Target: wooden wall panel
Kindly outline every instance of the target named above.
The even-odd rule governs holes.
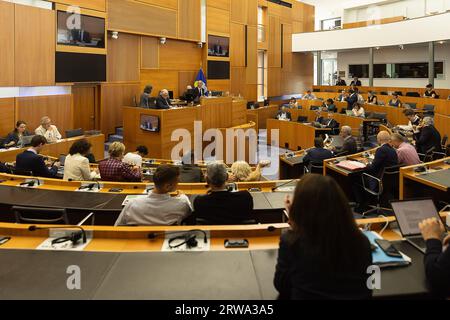
[[[178,38],[182,39],[200,41],[201,39],[201,4],[200,0],[178,0]]]
[[[134,96],[138,101],[139,99],[141,90],[139,83],[123,83],[119,84],[101,84],[101,96],[100,119],[100,130],[106,135],[115,133],[115,127],[121,127],[123,124],[123,114],[122,110],[123,106],[132,106]]]
[[[90,9],[105,12],[106,10],[106,0],[52,0],[52,2],[69,5],[76,6],[78,6],[82,8]]]
[[[245,25],[240,24],[231,22],[230,57],[230,63],[231,67],[245,67]],[[256,46],[256,41],[255,44]]]
[[[188,85],[193,86],[197,73],[196,71],[180,71],[178,75],[178,91],[180,95],[182,95],[186,89]]]
[[[207,29],[209,34],[228,35],[230,34],[230,12],[225,10],[212,7],[207,7]]]
[[[108,0],[108,28],[111,30],[121,31],[147,35],[163,36],[175,38],[177,37],[177,11],[149,5],[142,3],[134,2],[127,0]]]
[[[207,83],[208,90],[213,91],[218,91],[229,92],[230,90],[230,80],[208,80],[208,85]]]
[[[168,40],[165,45],[161,45],[159,49],[160,53],[159,58],[159,65],[160,69],[171,70],[181,70],[183,71],[196,70],[198,71],[200,67],[200,63],[202,59],[202,49],[197,47],[196,43],[183,41],[173,40]]]
[[[178,71],[174,71],[166,70],[158,69],[160,70],[141,70],[141,92],[145,86],[145,85],[150,84],[153,86],[153,91],[152,96],[157,96],[160,90],[165,89],[170,91],[174,91],[174,96],[177,97],[179,96],[178,84],[179,82],[178,75]]]
[[[247,24],[248,20],[249,6],[249,1],[235,0],[231,0],[231,21],[237,23],[243,24]]]
[[[118,39],[109,41],[108,45],[107,68],[108,82],[128,81],[139,81],[140,57],[140,36],[121,33]]]
[[[3,137],[7,135],[8,133],[12,131],[15,126],[15,99],[13,98],[2,98],[4,99],[0,99],[0,115],[1,113],[0,122],[0,136]]]
[[[247,24],[250,25],[256,26],[258,23],[258,0],[247,0],[248,6],[247,15],[248,13],[247,20]]]
[[[159,69],[159,40],[155,37],[151,37],[141,36],[141,69]]]
[[[276,16],[269,16],[268,21],[269,21],[268,36],[269,41],[268,60],[268,67],[281,67],[281,27],[280,18]]]
[[[54,96],[24,97],[18,98],[16,100],[16,111],[17,119],[19,119],[27,122],[29,131],[33,132],[40,124],[40,119],[44,116],[49,116],[57,127],[61,134],[64,136],[65,130],[73,129],[73,116],[72,95],[56,95]]]
[[[258,62],[257,51],[257,26],[248,26],[247,29],[247,69],[246,78],[247,84],[257,84],[258,79],[257,74],[257,66]]]
[[[304,22],[298,21],[293,21],[292,24],[293,29],[293,33],[303,33],[305,30],[303,23]]]
[[[14,4],[2,1],[0,1],[0,70],[0,86],[14,86]]]
[[[230,79],[231,85],[230,90],[231,94],[236,95],[236,96],[241,95],[242,97],[249,98],[245,95],[246,79],[246,68],[244,67],[231,67],[230,75]]]
[[[297,1],[294,1],[292,11],[292,19],[295,21],[303,21],[303,17],[304,13],[303,14],[305,4],[302,3]]]
[[[304,8],[303,22],[304,24],[304,32],[313,32],[315,29],[315,7],[310,5],[306,5],[305,3]]]
[[[182,0],[135,0],[138,2],[142,2],[144,3],[162,7],[164,7],[172,9],[177,10],[178,2]]]
[[[15,5],[15,86],[50,86],[55,84],[55,11],[47,10],[29,6],[19,5]]]
[[[207,0],[207,7],[212,7],[230,11],[230,0]]]
[[[268,68],[268,95],[269,97],[274,96],[278,96],[282,95],[281,86],[281,68]]]
[[[288,24],[283,24],[283,53],[282,51],[283,58],[282,69],[283,67],[283,72],[291,72],[292,70],[292,54],[293,56],[292,49],[292,25]]]
[[[97,93],[97,85],[80,85],[72,87],[73,103],[73,115],[74,113],[73,126],[75,128],[81,128],[85,131],[92,130],[96,129],[96,106],[98,102]]]

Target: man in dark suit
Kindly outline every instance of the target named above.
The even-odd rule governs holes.
[[[349,92],[349,96],[344,100],[346,100],[348,105],[347,106],[347,110],[351,110],[353,109],[353,105],[357,102],[358,102],[358,97],[359,91],[356,87],[354,90],[352,88]]]
[[[277,113],[276,118],[276,119],[280,120],[291,121],[292,119],[291,113],[285,108],[287,107],[283,105],[281,108],[281,110]]]
[[[161,90],[160,94],[157,98],[156,103],[156,109],[170,109],[171,105],[171,102],[170,102],[168,90],[164,89],[162,90]]]
[[[207,97],[208,95],[208,90],[206,86],[203,81],[199,80],[196,88],[194,88],[194,91],[195,101],[200,101],[200,98],[203,97]]]
[[[196,197],[193,203],[194,209],[194,217],[203,219],[206,223],[216,225],[224,225],[241,224],[246,221],[253,219],[253,199],[248,191],[232,192],[227,189],[227,185],[228,175],[226,166],[223,163],[215,162],[208,165],[206,176],[206,180],[211,189],[208,194]]]
[[[33,176],[49,178],[55,178],[57,174],[59,166],[59,162],[54,164],[50,170],[45,163],[43,157],[39,155],[43,147],[47,142],[46,138],[37,134],[33,138],[31,142],[31,148],[17,155],[16,160],[16,171],[21,172],[30,172]]]
[[[354,77],[353,81],[350,83],[350,86],[356,86],[358,87],[362,85],[361,81],[357,78],[359,77]]]
[[[386,168],[398,165],[398,156],[396,151],[390,144],[391,139],[391,135],[386,131],[381,131],[377,137],[378,142],[381,147],[377,149],[373,162],[367,165],[366,172],[378,178],[380,178],[385,168]]]
[[[347,85],[345,80],[340,77],[339,76],[336,82],[336,86],[345,86]]]
[[[323,165],[323,161],[327,159],[329,159],[333,157],[333,153],[331,151],[324,148],[324,142],[322,138],[318,137],[319,138],[315,138],[314,143],[315,147],[309,150],[305,156],[303,160],[303,162],[305,166],[309,166],[310,164],[317,165]]]
[[[425,117],[423,120],[423,125],[418,136],[418,140],[416,142],[416,148],[419,153],[426,154],[428,150],[434,147],[435,152],[442,152],[441,140],[441,136],[439,132],[435,127],[433,118],[429,117]]]
[[[339,123],[333,118],[334,116],[334,114],[330,112],[329,111],[326,118],[323,118],[321,123],[323,127],[329,128],[333,130],[338,129],[339,127]]]
[[[340,135],[344,140],[343,145],[338,147],[334,147],[333,151],[334,151],[335,154],[347,155],[351,155],[357,153],[357,144],[356,140],[352,135],[352,131],[351,127],[347,126],[343,126],[340,131]]]

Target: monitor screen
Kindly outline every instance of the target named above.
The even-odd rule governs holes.
[[[55,67],[55,77],[57,83],[78,82],[102,82],[106,81],[106,55],[98,54],[75,53],[61,52],[56,52]]]
[[[94,48],[105,48],[105,19],[86,15],[79,15],[79,21],[73,18],[73,12],[58,11],[57,16],[57,43],[60,45],[64,45],[85,47]]]
[[[208,56],[223,57],[229,57],[229,38],[225,37],[210,35],[208,37]]]
[[[392,207],[394,211],[401,232],[403,236],[412,236],[420,234],[419,223],[426,219],[431,218],[435,218],[439,219],[439,216],[436,207],[431,199],[426,199],[422,200],[416,200],[404,201],[392,202]]]
[[[152,132],[159,132],[160,130],[160,123],[159,118],[158,116],[148,115],[141,114],[140,127],[142,130]]]
[[[208,61],[208,69],[207,71],[208,75],[208,79],[215,80],[225,80],[230,79],[230,62],[224,61]]]

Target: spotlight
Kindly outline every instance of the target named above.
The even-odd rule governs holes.
[[[197,45],[198,48],[203,48],[203,43],[202,42],[198,42]]]
[[[399,45],[400,50],[404,50],[404,45]]]
[[[117,40],[119,37],[119,32],[115,31],[112,31],[111,36],[112,39]]]
[[[160,40],[160,44],[162,45],[166,44],[167,40],[165,37],[162,37],[158,40]]]

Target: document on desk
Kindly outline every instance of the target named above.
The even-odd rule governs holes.
[[[187,232],[174,233],[170,233],[166,234],[165,239],[163,243],[161,251],[164,252],[201,252],[210,251],[210,232],[205,230],[206,234],[207,242],[204,242],[204,237],[203,233],[199,232],[191,232],[187,231]],[[189,248],[186,243],[184,243],[187,235],[196,235],[197,246]],[[180,239],[174,239],[178,237]]]
[[[69,237],[75,232],[81,231],[77,229],[68,229],[61,230],[63,229],[50,229],[49,234],[49,238],[43,242],[36,248],[37,250],[60,251],[82,251],[89,245],[93,238],[93,231],[85,231],[86,235],[86,243],[83,242],[81,238],[78,243],[79,244],[73,245],[71,241],[66,241],[66,242],[51,244],[56,239],[64,237]]]

